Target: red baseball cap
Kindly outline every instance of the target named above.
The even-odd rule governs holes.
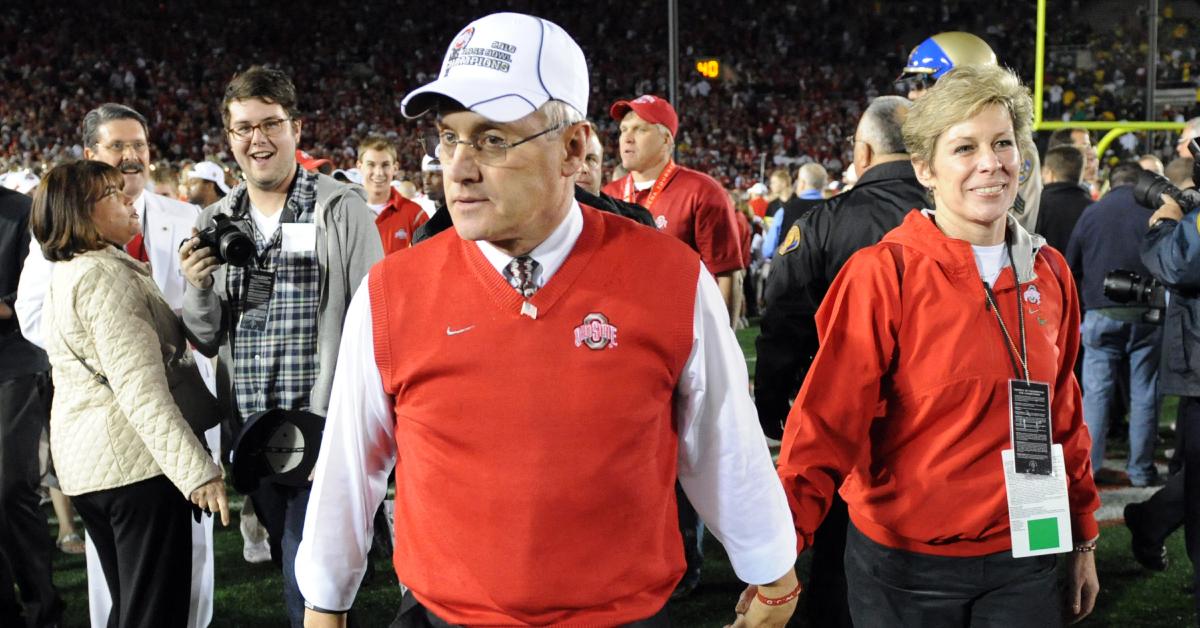
[[[610,107],[610,114],[613,119],[619,122],[632,110],[641,118],[648,122],[664,125],[670,132],[673,138],[677,133],[678,125],[678,117],[674,108],[667,100],[647,93],[632,100],[619,100]]]
[[[332,163],[329,159],[317,158],[298,148],[296,154],[297,162],[306,170],[312,172],[316,171],[323,165]]]

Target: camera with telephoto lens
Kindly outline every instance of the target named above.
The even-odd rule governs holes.
[[[1143,306],[1150,308],[1143,318],[1145,323],[1160,324],[1166,304],[1166,287],[1153,277],[1144,277],[1132,271],[1117,269],[1106,274],[1103,283],[1103,292],[1106,297],[1115,302]]]
[[[1149,171],[1143,170],[1139,174],[1134,187],[1134,200],[1144,207],[1156,210],[1163,204],[1161,197],[1164,193],[1174,200],[1180,207],[1184,214],[1200,206],[1200,192],[1195,189],[1181,190],[1164,177]],[[1193,168],[1193,181],[1197,182],[1200,172],[1200,145],[1195,138],[1189,142],[1189,150],[1195,161]]]
[[[248,265],[254,258],[256,250],[255,243],[251,237],[237,227],[228,216],[221,214],[215,214],[212,218],[212,224],[195,235],[199,242],[196,248],[207,247],[212,251],[219,263],[227,263],[234,266],[243,267]]]

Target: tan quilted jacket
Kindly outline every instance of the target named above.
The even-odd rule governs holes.
[[[51,418],[51,450],[62,491],[69,496],[120,487],[163,474],[185,495],[222,473],[185,422],[169,391],[163,360],[185,348],[182,323],[165,303],[146,266],[113,246],[55,264],[44,307],[46,348],[52,366],[54,390]],[[72,348],[93,369],[107,376],[111,389],[98,382],[71,353]]]

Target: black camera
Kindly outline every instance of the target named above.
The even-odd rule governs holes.
[[[1117,269],[1106,274],[1103,283],[1103,294],[1114,302],[1144,306],[1150,309],[1143,318],[1144,322],[1156,324],[1161,323],[1163,310],[1167,307],[1165,286],[1153,277],[1144,277],[1132,271]]]
[[[247,266],[254,259],[256,248],[253,238],[241,230],[228,216],[221,214],[215,214],[212,218],[212,224],[195,235],[199,242],[197,248],[208,247],[213,253],[219,262],[241,267]]]
[[[1144,207],[1157,210],[1162,204],[1161,195],[1165,194],[1177,202],[1184,214],[1200,206],[1200,193],[1195,189],[1181,190],[1163,176],[1144,170],[1139,173],[1134,189],[1134,200]],[[1200,144],[1194,139],[1189,142],[1189,150],[1195,160],[1193,172],[1193,181],[1197,179],[1200,174]]]

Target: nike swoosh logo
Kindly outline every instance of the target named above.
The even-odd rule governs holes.
[[[472,325],[459,329],[453,329],[448,326],[446,330],[446,336],[452,336],[457,335],[468,331],[474,328],[476,325]]]

